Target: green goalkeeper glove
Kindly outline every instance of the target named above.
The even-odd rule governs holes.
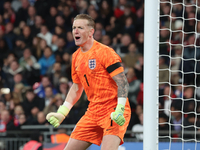
[[[117,124],[121,126],[125,123],[125,119],[123,115],[124,113],[124,109],[125,109],[123,105],[122,104],[118,104],[114,113],[113,111],[111,114],[111,119],[115,121]]]
[[[51,124],[55,127],[58,127],[62,122],[65,118],[69,112],[69,110],[66,106],[62,105],[61,105],[55,114],[55,112],[48,113],[46,117],[46,118],[50,124]]]

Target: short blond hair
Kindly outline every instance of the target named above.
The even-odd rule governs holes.
[[[88,20],[88,24],[86,24],[94,29],[95,29],[95,23],[92,17],[86,14],[81,14],[77,15],[74,19],[75,20],[79,19],[83,19]]]

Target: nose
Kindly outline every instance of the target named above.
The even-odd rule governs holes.
[[[74,31],[74,33],[78,33],[78,28],[75,28]]]

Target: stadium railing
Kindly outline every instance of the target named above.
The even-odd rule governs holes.
[[[41,125],[27,125],[21,126],[21,130],[15,131],[9,131],[1,133],[0,131],[0,150],[21,150],[21,146],[22,148],[24,144],[30,140],[30,135],[36,131],[36,130],[41,132],[40,133],[43,135],[44,143],[51,143],[50,135],[56,134],[58,129],[63,128],[67,130],[66,134],[70,135],[76,125],[72,124],[70,125],[61,125],[57,128],[52,127],[54,126],[47,125],[49,126]],[[142,134],[142,132],[134,132],[130,130],[128,130],[125,135],[124,141],[127,142],[143,142],[134,136],[137,134]],[[166,135],[166,138],[163,139],[159,139],[159,141],[166,141],[166,143],[169,139],[168,140],[169,135],[169,131],[159,131],[159,134]],[[200,136],[200,132],[186,131],[184,131],[184,134],[187,135],[196,135]],[[183,135],[182,134],[182,132],[175,131],[171,131],[171,134],[176,134],[179,136]]]

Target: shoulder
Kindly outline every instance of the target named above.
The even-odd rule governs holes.
[[[95,49],[96,49],[101,52],[108,52],[108,50],[115,51],[113,49],[101,43],[97,42],[96,41]]]

